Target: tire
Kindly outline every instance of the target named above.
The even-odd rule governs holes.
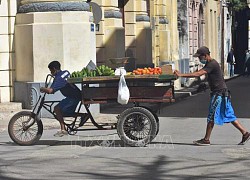
[[[154,116],[148,109],[141,107],[135,107],[127,109],[120,114],[117,124],[117,132],[121,140],[127,144],[131,146],[144,146],[151,142],[151,141],[155,138],[158,127],[157,129],[157,122]]]
[[[157,118],[158,120],[156,120],[157,124],[157,128],[156,135],[154,136],[157,136],[159,132],[159,128],[160,124],[159,126],[159,120],[157,116]],[[154,137],[154,138],[155,138],[156,137]]]
[[[159,119],[156,113],[154,113],[150,108],[143,106],[139,106],[142,107],[150,111],[154,116],[156,120],[157,124],[157,128],[156,135],[154,136],[157,136],[159,132],[159,127],[160,123],[159,125]],[[155,138],[156,137],[154,137],[154,138]]]
[[[36,117],[38,116],[32,117],[32,112],[26,111],[21,111],[13,116],[10,120],[8,126],[8,132],[11,139],[17,144],[25,146],[26,145],[32,145],[39,141],[40,137],[41,138],[43,131],[43,125],[41,120]],[[34,120],[35,121],[33,125],[26,130],[24,130],[24,125],[25,121],[29,122],[33,122],[30,120]]]

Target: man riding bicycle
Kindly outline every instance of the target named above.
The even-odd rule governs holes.
[[[67,79],[70,75],[69,71],[65,70],[61,70],[61,64],[57,61],[53,61],[49,63],[48,67],[51,73],[54,77],[54,80],[51,86],[46,88],[47,87],[41,87],[39,91],[50,94],[54,94],[55,92],[59,91],[66,97],[61,101],[54,107],[54,111],[56,115],[56,117],[60,124],[61,128],[54,136],[61,137],[68,134],[68,133],[65,128],[65,125],[63,117],[66,116],[74,116],[76,107],[81,99],[81,92],[79,88],[74,84],[67,83]],[[87,113],[85,113],[83,117],[81,119],[79,126],[82,126],[88,119],[89,118]]]

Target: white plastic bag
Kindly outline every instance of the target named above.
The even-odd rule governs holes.
[[[127,104],[129,100],[130,96],[130,93],[128,87],[127,87],[125,79],[124,74],[121,74],[119,84],[118,91],[118,95],[117,102],[121,104]]]

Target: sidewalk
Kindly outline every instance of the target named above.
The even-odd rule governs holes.
[[[19,106],[20,106],[21,108],[20,103],[6,103],[6,108],[4,105],[4,108],[0,108],[0,132],[7,130],[9,121],[14,114],[22,110]],[[198,89],[198,84],[197,86],[190,88],[184,88],[180,90],[176,90],[175,93],[175,97],[176,101],[180,101],[185,98],[193,95],[198,93],[200,92],[196,90]],[[101,123],[110,123],[115,122],[117,121],[116,117],[118,114],[105,113],[101,113],[96,117],[94,117],[95,121]],[[42,120],[44,127],[44,129],[54,129],[54,128],[58,129],[60,128],[59,123],[58,121],[54,119],[44,118]],[[225,80],[227,81],[231,80],[240,76],[241,75],[234,75],[236,76],[230,78],[225,76]],[[118,106],[114,104],[108,104],[110,105],[105,105],[106,107],[107,108],[111,106]],[[86,125],[91,125],[89,119]],[[122,108],[131,107],[128,105],[126,105]],[[17,110],[13,107],[18,107]],[[118,110],[117,113],[119,113]]]

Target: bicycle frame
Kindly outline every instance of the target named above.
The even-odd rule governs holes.
[[[47,94],[47,93],[42,94],[44,95],[40,95],[35,105],[32,110],[32,113],[31,118],[30,118],[24,123],[27,123],[24,129],[29,129],[35,122],[35,120],[39,120],[38,121],[41,119],[37,118],[37,117],[40,112],[42,108],[44,108],[49,112],[56,118],[56,117],[52,110],[52,105],[57,101],[53,101],[51,105],[50,106],[46,104],[45,103],[45,98]],[[45,87],[48,87],[49,83],[50,83],[52,78],[55,78],[50,74],[49,73],[46,77],[45,83]],[[30,120],[32,117],[33,121],[31,123]],[[45,106],[49,106],[50,108],[49,110],[48,107]],[[50,76],[50,80],[49,78]]]
[[[39,121],[42,119],[38,118],[37,117],[40,112],[41,112],[42,108],[43,108],[51,114],[52,114],[55,119],[57,119],[56,115],[54,112],[53,105],[54,107],[55,103],[59,103],[61,101],[46,101],[45,98],[47,94],[47,93],[42,94],[44,95],[40,95],[32,111],[32,114],[30,119],[28,119],[26,123],[25,129],[27,129],[32,126],[35,122],[36,121],[34,120]],[[81,102],[79,106],[77,111],[74,116],[64,116],[66,117],[70,117],[74,118],[70,124],[66,124],[64,121],[65,127],[66,125],[69,130],[69,132],[72,132],[88,130],[97,130],[95,129],[77,129],[80,128],[76,126],[77,117],[78,117],[84,114],[83,113],[79,113],[81,109],[82,105],[84,105],[85,109],[89,115],[91,121],[94,126],[98,128],[96,129],[112,129],[110,128],[104,128],[103,126],[111,125],[108,123],[103,124],[105,125],[101,125],[96,122],[95,121],[89,109],[90,105],[88,104],[84,104]],[[50,74],[48,74],[45,81],[45,87],[48,87],[50,82],[52,78],[55,78]],[[32,118],[34,121],[30,122],[30,120]]]

